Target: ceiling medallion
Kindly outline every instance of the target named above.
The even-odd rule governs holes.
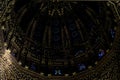
[[[48,15],[52,16],[57,15],[61,16],[64,15],[65,8],[69,9],[67,7],[71,6],[70,5],[69,3],[69,6],[67,2],[67,5],[65,2],[57,0],[51,0],[53,1],[48,1],[48,6],[47,4],[48,10]]]
[[[106,3],[102,4],[95,2],[90,4],[88,3],[82,2],[78,2],[77,4],[70,2],[61,1],[55,0],[48,0],[50,1],[33,3],[31,2],[25,6],[28,8],[21,8],[24,10],[19,11],[19,8],[17,8],[19,12],[15,15],[20,16],[19,21],[20,21],[16,30],[15,33],[20,35],[14,35],[13,40],[15,36],[15,40],[10,42],[9,45],[10,45],[10,49],[14,49],[15,47],[16,52],[13,52],[17,60],[21,62],[22,66],[30,69],[36,72],[42,72],[46,74],[44,75],[51,74],[57,76],[62,76],[68,73],[70,74],[75,72],[78,73],[85,70],[90,69],[94,67],[99,64],[99,62],[112,48],[114,40],[116,36],[117,29],[116,28],[117,24],[113,20],[114,16],[107,6],[102,6]],[[17,50],[16,48],[17,47],[11,44],[15,44],[21,49]],[[26,36],[20,34],[23,30],[22,34],[26,34]],[[110,11],[109,15],[106,11]],[[112,16],[113,18],[110,17]]]

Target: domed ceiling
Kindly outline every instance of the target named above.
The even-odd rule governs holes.
[[[97,62],[101,60],[103,56],[107,54],[112,49],[112,45],[115,37],[116,31],[116,24],[114,15],[110,7],[107,6],[106,2],[76,2],[54,1],[44,1],[34,0],[17,0],[14,7],[14,10],[16,18],[15,22],[16,26],[16,30],[15,41],[19,48],[19,51],[17,48],[15,55],[17,59],[17,60],[22,62],[23,66],[27,65],[31,70],[38,72],[50,73],[54,75],[62,75],[65,73],[79,72],[85,70],[91,66],[96,66]]]

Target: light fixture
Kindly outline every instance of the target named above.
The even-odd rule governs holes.
[[[76,75],[76,72],[71,73],[74,75]]]
[[[23,64],[19,61],[18,64],[21,65]]]
[[[5,48],[7,45],[6,41],[4,44]]]
[[[91,69],[92,67],[93,66],[88,66],[88,69]]]
[[[96,60],[95,64],[97,65],[98,63]]]
[[[66,77],[70,75],[69,74],[65,74]]]
[[[41,72],[40,75],[43,76],[44,74],[45,73]]]
[[[5,52],[6,53],[8,54],[12,51],[10,49],[6,49]]]
[[[48,77],[53,76],[50,74],[48,74]]]
[[[5,30],[5,27],[3,26],[0,28],[3,30]]]
[[[30,67],[26,66],[24,67],[27,69]]]

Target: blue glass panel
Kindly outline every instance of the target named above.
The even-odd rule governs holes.
[[[98,54],[98,57],[101,58],[104,56],[105,52],[104,50],[100,50]]]
[[[35,71],[36,70],[36,66],[33,64],[31,64],[31,69]]]
[[[57,70],[55,70],[54,74],[57,75]]]
[[[62,70],[58,70],[58,74],[61,75],[62,74],[61,71]]]
[[[113,38],[115,37],[115,30],[111,29],[110,31],[112,39]]]
[[[57,75],[61,75],[61,73],[62,75],[61,70],[54,70],[54,74]]]
[[[86,69],[86,68],[85,64],[78,64],[79,68],[80,71]]]

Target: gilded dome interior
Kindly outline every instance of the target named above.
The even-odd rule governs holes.
[[[13,10],[14,16],[13,20],[14,24],[14,29],[13,31],[15,32],[11,38],[11,40],[8,47],[12,50],[12,54],[16,59],[23,67],[28,67],[29,69],[38,73],[42,72],[46,75],[51,74],[55,76],[62,76],[66,74],[72,75],[73,71],[78,73],[87,70],[92,67],[96,67],[100,60],[107,54],[112,50],[112,45],[114,44],[114,40],[116,37],[117,23],[116,23],[114,14],[111,9],[106,3],[107,2],[90,2],[82,1],[78,2],[62,1],[42,1],[36,0],[38,1],[30,0],[17,0],[14,6]],[[17,45],[15,46],[14,44],[13,46],[13,42]],[[7,38],[4,40],[7,41]],[[7,33],[3,34],[6,35]]]

